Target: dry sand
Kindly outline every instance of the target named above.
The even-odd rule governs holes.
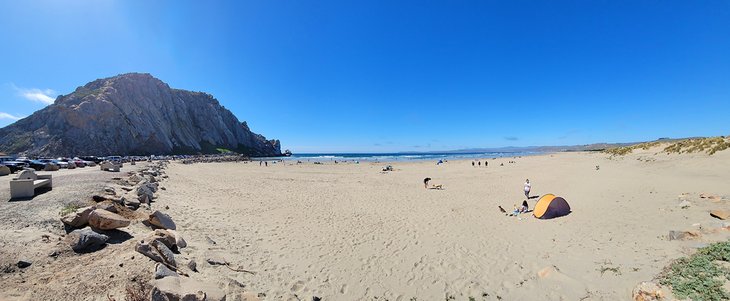
[[[489,167],[472,167],[470,161],[452,161],[438,167],[434,162],[394,163],[395,172],[382,173],[382,163],[312,165],[270,164],[268,168],[253,164],[170,165],[168,190],[160,195],[157,206],[168,205],[190,245],[181,253],[200,262],[211,256],[222,257],[233,265],[255,271],[255,275],[235,272],[218,266],[199,264],[202,278],[224,284],[235,280],[245,285],[246,290],[263,293],[266,300],[311,300],[312,295],[328,300],[434,300],[450,299],[500,300],[628,300],[636,283],[654,278],[667,264],[707,242],[726,240],[728,235],[721,222],[707,214],[710,209],[729,209],[730,151],[714,154],[668,155],[649,150],[615,159],[600,153],[570,153],[489,160]],[[569,201],[573,214],[552,220],[538,220],[527,215],[508,217],[498,211],[497,205],[510,209],[523,200],[523,181],[531,179],[533,196],[553,192]],[[702,237],[687,241],[668,240],[669,230],[704,230]],[[433,178],[432,184],[444,184],[445,190],[426,190],[421,181],[426,177]],[[700,192],[724,196],[726,201],[700,199]],[[678,206],[682,192],[693,205],[685,210]]]
[[[650,280],[672,261],[707,243],[729,238],[722,222],[708,215],[710,209],[730,209],[730,151],[710,155],[666,155],[649,150],[614,159],[599,153],[570,153],[489,160],[489,167],[472,167],[470,161],[454,161],[438,166],[431,162],[393,163],[395,172],[380,172],[385,163],[309,164],[276,163],[264,168],[255,163],[171,164],[166,173],[170,176],[152,207],[171,214],[189,245],[177,256],[180,261],[196,260],[200,273],[190,273],[191,278],[214,283],[228,293],[228,300],[240,300],[244,291],[257,293],[265,300],[312,300],[313,295],[328,300],[466,300],[606,300],[630,300],[632,288],[641,281]],[[63,248],[59,239],[65,234],[58,220],[58,211],[68,202],[85,200],[124,173],[107,173],[92,169],[55,172],[53,190],[26,202],[0,202],[0,264],[12,270],[0,272],[0,300],[107,300],[107,293],[122,301],[124,287],[132,281],[143,282],[150,278],[155,263],[132,250],[136,239],[125,237],[94,253],[78,254],[69,251],[50,258],[47,253]],[[528,215],[508,217],[498,211],[497,205],[510,209],[524,199],[522,185],[526,177],[532,181],[533,196],[551,192],[567,199],[574,213],[554,220],[537,220]],[[688,241],[668,240],[669,230],[695,230],[703,236]],[[138,220],[122,231],[137,238],[151,231]],[[205,263],[212,256],[227,261],[232,267],[255,271],[253,275]],[[8,177],[0,177],[0,200],[9,199]],[[424,189],[422,179],[431,176],[433,184],[444,184],[445,190]],[[32,259],[34,265],[22,270],[11,267],[20,258]],[[722,196],[725,200],[700,199],[700,192]],[[693,205],[685,209],[678,207],[682,193]]]

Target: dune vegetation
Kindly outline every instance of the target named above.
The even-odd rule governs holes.
[[[697,138],[679,140],[671,142],[667,142],[657,141],[641,143],[633,145],[611,148],[602,151],[613,156],[621,156],[629,154],[638,149],[647,150],[662,145],[666,145],[662,151],[668,154],[699,153],[703,152],[712,155],[720,151],[730,148],[730,137],[721,136],[717,137]]]

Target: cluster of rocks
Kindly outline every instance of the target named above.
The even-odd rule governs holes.
[[[135,235],[134,250],[155,262],[152,279],[146,286],[150,289],[149,301],[175,301],[179,300],[198,301],[226,301],[226,293],[215,284],[198,281],[189,275],[199,272],[196,261],[180,255],[180,250],[188,246],[187,242],[178,231],[178,226],[170,215],[160,210],[152,210],[152,201],[161,187],[159,181],[168,178],[164,170],[168,162],[155,162],[145,169],[135,172],[130,172],[125,179],[117,179],[122,188],[105,187],[101,193],[92,197],[96,205],[80,208],[60,219],[68,228],[75,229],[66,236],[71,249],[78,253],[89,253],[104,248],[113,236],[121,233],[115,230],[127,227],[134,221],[139,221],[150,229],[147,234]],[[246,291],[242,296],[249,301],[259,300],[258,295]],[[206,260],[209,265],[229,265],[225,260]]]
[[[109,238],[109,231],[127,227],[131,224],[130,216],[135,216],[134,211],[144,204],[148,210],[150,203],[159,187],[158,178],[167,178],[164,172],[167,162],[159,162],[149,166],[146,170],[130,173],[121,189],[125,191],[123,195],[118,194],[117,189],[113,187],[104,187],[103,194],[91,196],[97,204],[78,209],[62,217],[61,220],[66,227],[73,229],[67,237],[71,249],[77,252],[88,252],[97,250],[104,247]]]

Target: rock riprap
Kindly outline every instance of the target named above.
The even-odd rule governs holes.
[[[92,211],[94,211],[95,207],[90,206],[77,209],[75,212],[68,214],[61,218],[61,221],[65,224],[71,227],[82,227],[87,225],[89,220],[89,216]]]
[[[128,226],[130,224],[130,220],[127,219],[118,214],[101,209],[96,209],[90,213],[89,218],[89,225],[94,228],[101,230],[111,230],[120,228]]]
[[[108,236],[95,232],[91,228],[87,227],[86,228],[75,230],[68,234],[69,246],[76,252],[92,251],[100,248],[105,245],[109,238]]]
[[[154,211],[149,217],[149,223],[157,227],[164,228],[162,229],[167,229],[176,230],[176,225],[170,216],[160,211]]]

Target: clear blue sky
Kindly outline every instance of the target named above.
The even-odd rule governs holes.
[[[94,79],[130,72],[148,72],[176,88],[209,92],[256,132],[281,140],[283,147],[296,152],[367,152],[444,150],[474,147],[580,144],[598,142],[624,142],[670,137],[730,135],[730,1],[277,1],[0,1],[0,127],[46,106],[48,101]]]

